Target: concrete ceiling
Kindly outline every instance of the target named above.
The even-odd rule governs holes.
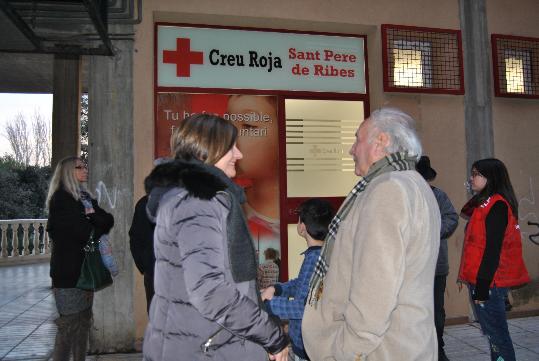
[[[86,90],[87,59],[85,55],[113,55],[112,42],[114,35],[109,33],[108,24],[134,24],[140,22],[141,0],[0,0],[0,92],[19,93],[53,93],[53,62],[55,54],[76,54],[83,57],[83,91]]]
[[[53,62],[54,54],[10,53],[0,53],[0,93],[53,93]],[[87,75],[88,63],[87,58],[82,56],[82,88],[83,92],[87,92]]]

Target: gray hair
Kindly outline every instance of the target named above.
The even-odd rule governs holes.
[[[422,154],[422,148],[421,143],[415,129],[415,121],[411,116],[396,108],[387,107],[383,107],[371,113],[370,118],[374,129],[387,134],[390,138],[390,145],[386,148],[386,152],[390,153],[401,152],[405,152],[419,160]],[[371,140],[378,132],[371,132],[370,137]]]

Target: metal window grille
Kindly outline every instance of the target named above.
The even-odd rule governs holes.
[[[464,90],[463,78],[461,33],[457,30],[435,29],[383,24],[382,31],[383,64],[384,70],[384,91],[389,92],[411,92],[430,93],[463,94]]]
[[[493,56],[493,64],[495,87],[495,95],[502,97],[510,97],[539,98],[539,38],[535,38],[519,37],[506,35],[492,34],[491,41]]]

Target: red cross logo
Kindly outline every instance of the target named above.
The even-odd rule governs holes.
[[[163,50],[163,63],[169,63],[176,64],[177,77],[190,77],[190,64],[203,64],[203,52],[199,51],[191,51],[190,46],[190,38],[177,38],[177,50]]]

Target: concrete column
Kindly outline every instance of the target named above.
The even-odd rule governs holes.
[[[460,17],[463,45],[465,86],[465,127],[467,154],[467,172],[475,160],[494,156],[493,128],[492,119],[492,80],[490,47],[485,0],[459,0]]]
[[[78,156],[80,153],[80,110],[81,88],[81,60],[79,55],[55,55],[53,69],[53,105],[52,128],[52,158],[51,163],[53,170],[60,159],[69,156]]]
[[[134,183],[133,140],[133,42],[129,40],[113,41],[115,55],[111,57],[99,56],[90,57],[88,81],[89,95],[89,158],[90,188],[98,198],[100,206],[114,215],[115,224],[110,236],[114,255],[119,266],[120,273],[114,280],[113,286],[96,293],[94,305],[94,325],[90,337],[90,351],[98,353],[121,352],[134,350],[135,326],[133,310],[134,287],[133,262],[129,249],[128,230],[132,219]],[[133,26],[109,26],[109,33],[133,33]]]

